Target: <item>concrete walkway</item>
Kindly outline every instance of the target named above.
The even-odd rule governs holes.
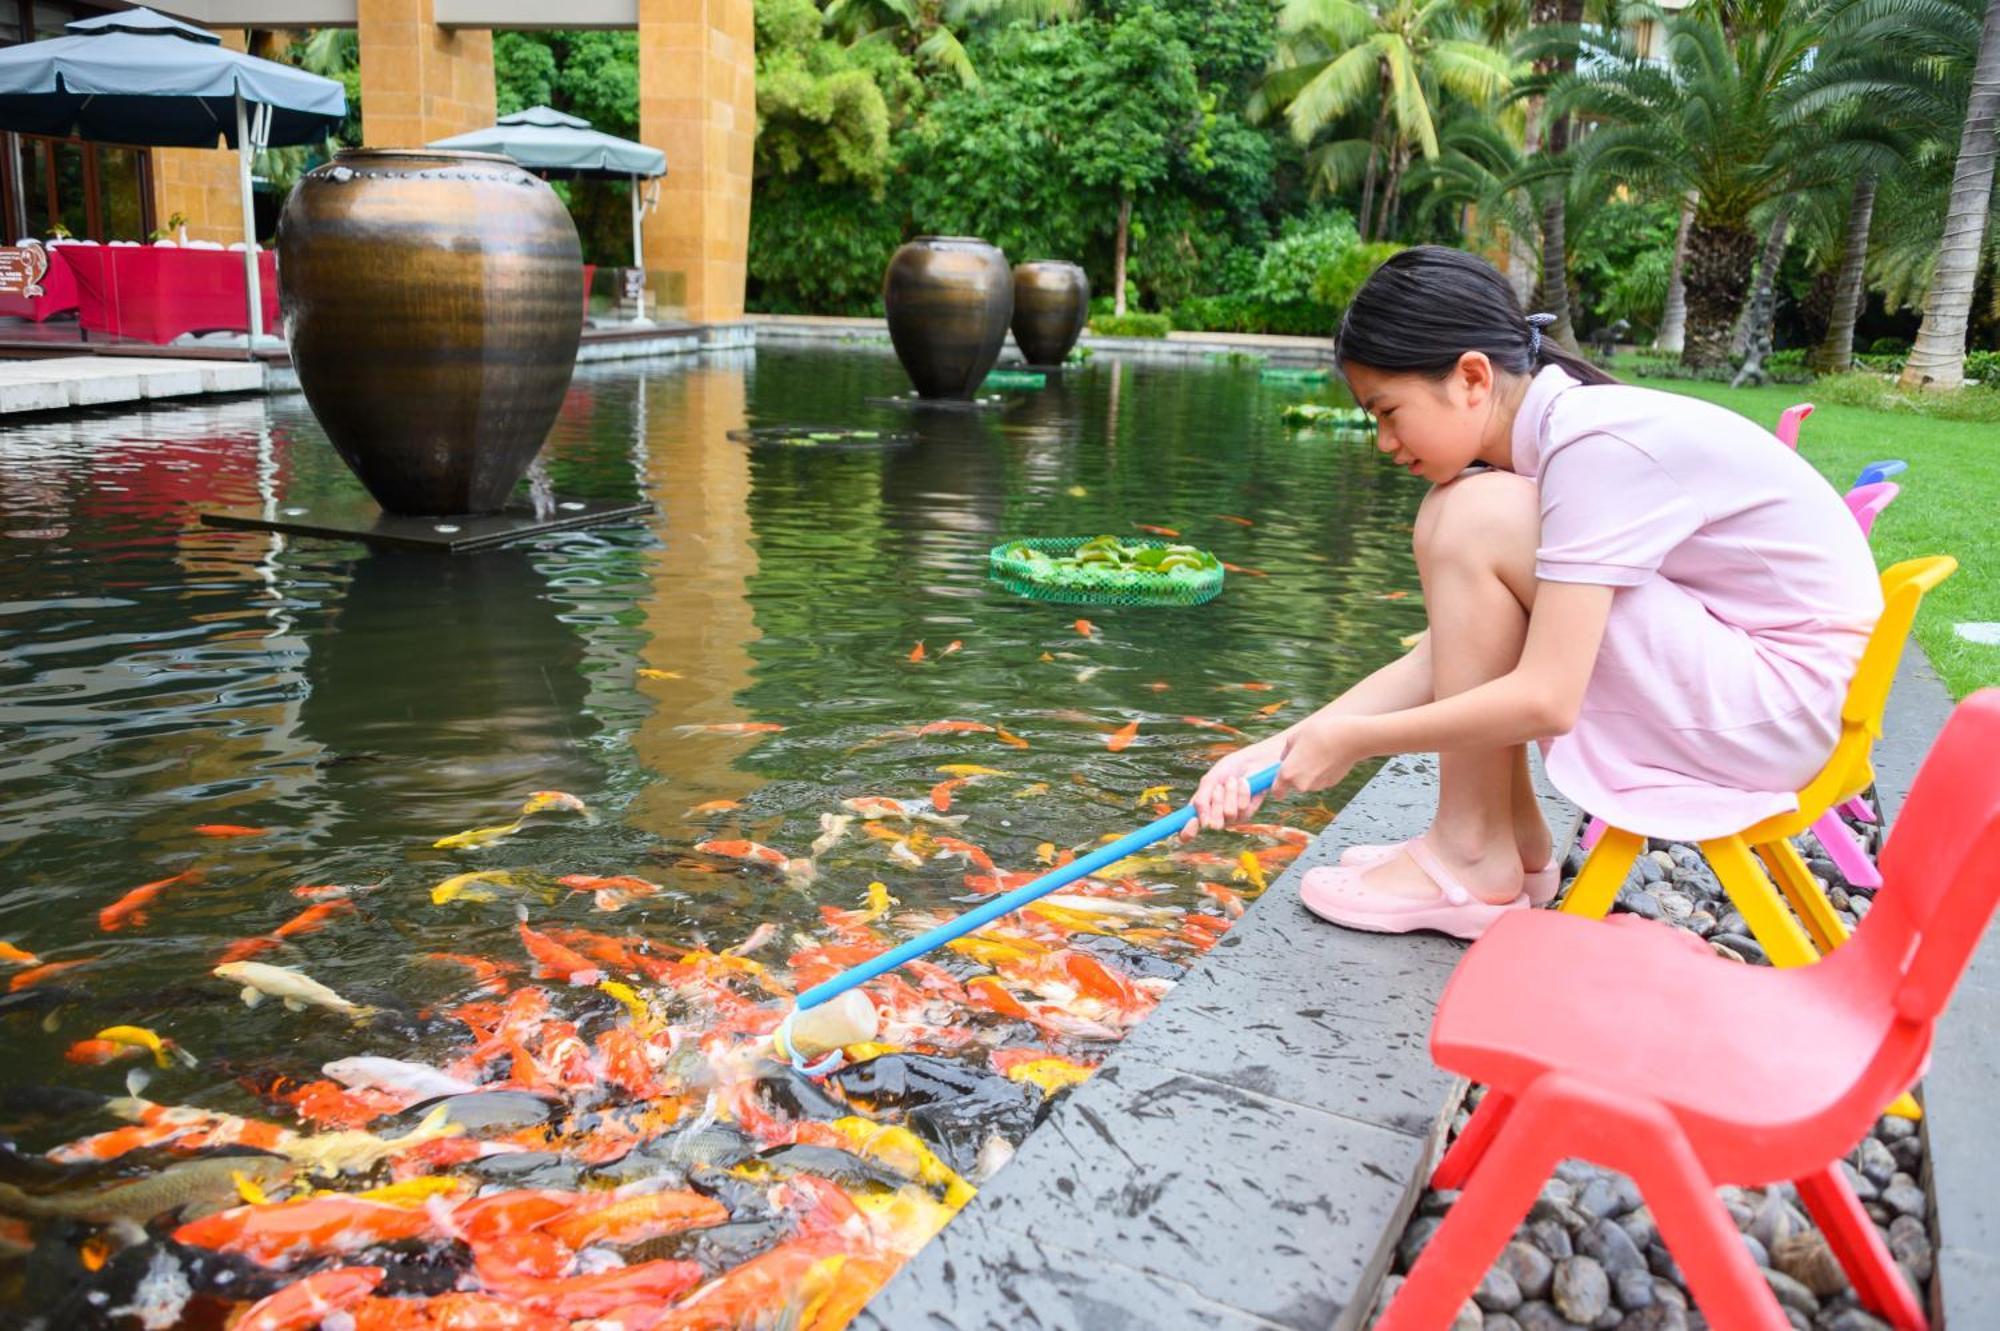
[[[1163,339],[1099,336],[1087,330],[1078,344],[1095,352],[1125,356],[1185,360],[1215,355],[1248,354],[1287,364],[1333,365],[1333,338],[1173,331]],[[749,314],[744,320],[755,327],[760,343],[852,342],[877,340],[888,344],[887,323],[882,318]],[[1017,353],[1010,334],[1005,344],[1007,352]]]
[[[112,405],[167,398],[262,391],[265,386],[265,368],[261,361],[78,356],[0,361],[0,415]]]

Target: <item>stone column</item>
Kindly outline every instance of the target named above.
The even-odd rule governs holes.
[[[653,293],[663,317],[681,314],[695,322],[724,322],[741,317],[745,290],[753,149],[756,130],[753,0],[638,0],[640,140],[667,153],[668,175],[660,182],[659,205],[645,220],[644,244]]]
[[[497,119],[490,31],[440,28],[434,21],[432,0],[357,0],[363,142],[369,147],[416,147],[442,137],[489,126]]]

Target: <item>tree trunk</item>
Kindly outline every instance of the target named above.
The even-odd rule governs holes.
[[[1529,238],[1527,228],[1516,229],[1510,226],[1508,235],[1509,255],[1508,279],[1515,292],[1517,301],[1525,311],[1536,292],[1539,280],[1539,256]],[[1539,149],[1540,126],[1544,100],[1537,96],[1528,99],[1524,108],[1525,127],[1522,154],[1523,162],[1535,155]]]
[[[1400,184],[1408,165],[1409,157],[1407,146],[1398,141],[1391,154],[1388,175],[1385,185],[1381,211],[1375,231],[1376,235],[1386,237],[1394,233],[1395,209],[1399,198]]]
[[[1835,286],[1832,308],[1825,336],[1811,356],[1811,367],[1818,373],[1843,373],[1852,369],[1853,335],[1864,297],[1864,272],[1876,185],[1876,175],[1867,171],[1858,181],[1851,201],[1842,260]]]
[[[1690,227],[1684,273],[1687,320],[1682,363],[1696,369],[1724,366],[1729,362],[1733,324],[1743,292],[1749,284],[1759,245],[1757,236],[1740,226],[1720,226],[1696,220]]]
[[[1781,264],[1789,237],[1789,222],[1792,205],[1791,198],[1784,198],[1777,205],[1765,243],[1758,260],[1757,275],[1749,294],[1742,304],[1732,333],[1731,358],[1742,358],[1747,352],[1751,341],[1774,312],[1775,302],[1773,296],[1776,272]]]
[[[1383,153],[1384,132],[1389,117],[1391,92],[1387,69],[1385,65],[1380,72],[1380,85],[1378,93],[1378,110],[1369,141],[1369,153],[1364,173],[1363,189],[1358,222],[1361,240],[1365,242],[1371,239],[1370,221],[1377,177],[1378,155]]]
[[[1685,277],[1685,265],[1689,236],[1694,216],[1696,196],[1691,191],[1684,201],[1676,237],[1669,284],[1660,326],[1654,342],[1654,349],[1679,355],[1683,352],[1687,315]]]
[[[1967,329],[1995,171],[1995,119],[2000,110],[2000,4],[1990,4],[1986,11],[1941,243],[1920,329],[1900,381],[1904,388],[1953,388],[1962,384]]]
[[[1116,226],[1114,250],[1114,315],[1122,317],[1126,312],[1126,276],[1129,229],[1132,204],[1129,192],[1121,190]]]
[[[1566,179],[1558,178],[1545,183],[1542,205],[1542,311],[1556,316],[1544,334],[1572,353],[1580,353],[1573,323],[1566,255]],[[1533,10],[1536,21],[1545,25],[1552,19],[1569,26],[1582,22],[1583,0],[1560,0],[1551,16],[1547,5],[1539,2]],[[1547,125],[1547,153],[1559,158],[1567,149],[1570,132],[1570,116],[1554,116]],[[1565,73],[1575,68],[1573,55],[1553,61],[1554,70]]]

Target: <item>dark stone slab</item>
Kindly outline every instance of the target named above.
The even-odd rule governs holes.
[[[453,553],[465,553],[551,533],[631,520],[654,511],[651,502],[557,499],[546,517],[539,517],[528,507],[512,507],[495,515],[451,517],[413,517],[386,514],[367,501],[322,501],[309,505],[284,505],[273,510],[239,509],[204,512],[200,515],[203,525],[225,529],[273,531],[298,536],[361,541],[372,545]]]
[[[1386,762],[1321,838],[1277,881],[1082,1087],[1077,1088],[941,1236],[917,1255],[871,1304],[857,1326],[891,1328],[1270,1326],[1314,1331],[1361,1326],[1417,1195],[1456,1085],[1429,1061],[1426,1038],[1437,996],[1464,946],[1448,938],[1353,934],[1312,918],[1296,901],[1298,875],[1352,843],[1398,841],[1422,832],[1434,811],[1434,763],[1426,757]],[[1573,810],[1553,795],[1544,802],[1560,835],[1574,824]],[[1130,1291],[1132,1315],[1106,1311],[1099,1290]]]

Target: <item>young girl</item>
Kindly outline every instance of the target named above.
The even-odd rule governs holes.
[[[1549,779],[1577,806],[1640,834],[1688,840],[1729,833],[1784,810],[1832,752],[1842,700],[1882,600],[1867,542],[1836,494],[1807,463],[1742,416],[1690,398],[1623,385],[1541,336],[1549,316],[1523,316],[1506,281],[1483,260],[1428,245],[1391,257],[1355,296],[1338,333],[1338,359],[1357,402],[1379,422],[1378,450],[1432,486],[1418,513],[1413,542],[1430,625],[1419,645],[1292,728],[1222,759],[1203,777],[1195,798],[1201,829],[1244,820],[1256,806],[1246,777],[1281,761],[1275,796],[1329,787],[1366,758],[1429,750],[1439,753],[1438,809],[1426,835],[1396,847],[1357,846],[1303,877],[1303,902],[1319,916],[1345,926],[1391,933],[1426,928],[1472,939],[1505,912],[1548,901],[1557,889],[1550,839],[1532,793],[1524,744],[1541,740]]]

